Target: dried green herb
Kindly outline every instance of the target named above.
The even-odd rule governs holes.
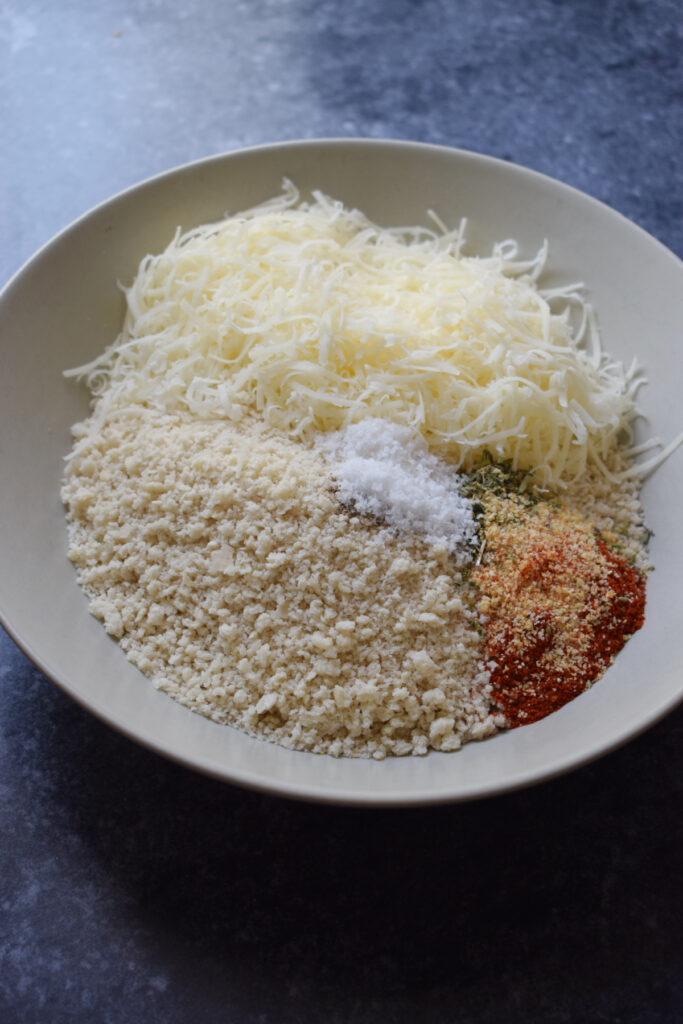
[[[535,504],[542,498],[534,489],[531,483],[534,469],[514,469],[511,460],[496,461],[487,449],[480,462],[467,474],[467,478],[461,486],[461,492],[475,502],[475,515],[480,514],[479,509],[483,510],[482,499],[489,493],[503,498],[513,495],[524,504],[530,506]]]

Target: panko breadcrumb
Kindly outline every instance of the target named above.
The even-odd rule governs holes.
[[[101,423],[90,420],[78,428],[62,491],[69,522],[69,553],[92,609],[134,664],[161,689],[197,713],[290,748],[339,756],[374,757],[457,750],[462,743],[490,736],[505,722],[491,708],[481,632],[456,565],[446,550],[371,522],[342,508],[334,494],[322,454],[267,429],[259,422],[204,421],[183,412],[164,414],[133,406]]]

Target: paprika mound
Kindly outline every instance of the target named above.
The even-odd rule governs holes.
[[[570,510],[544,500],[530,504],[528,496],[489,493],[484,502],[485,555],[470,576],[479,591],[478,609],[485,632],[487,654],[491,662],[492,697],[511,727],[532,723],[555,711],[580,694],[600,677],[631,635],[644,624],[645,575],[609,548],[591,524]]]

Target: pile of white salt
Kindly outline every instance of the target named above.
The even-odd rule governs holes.
[[[477,535],[471,500],[461,494],[460,488],[465,477],[442,459],[430,452],[424,438],[407,427],[386,420],[370,417],[348,426],[334,435],[324,435],[319,444],[328,457],[337,495],[342,504],[352,507],[356,512],[374,517],[397,531],[421,538],[428,544],[443,548],[461,564],[470,559]]]

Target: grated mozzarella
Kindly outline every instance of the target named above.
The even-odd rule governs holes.
[[[464,223],[449,233],[434,214],[437,231],[424,228],[382,229],[362,215],[319,193],[307,204],[287,181],[282,194],[261,206],[175,236],[164,252],[144,258],[134,281],[126,290],[127,312],[122,332],[102,356],[69,373],[85,377],[98,401],[98,415],[139,403],[165,411],[188,410],[199,417],[241,420],[247,411],[258,410],[268,424],[302,440],[371,417],[390,420],[423,435],[431,450],[464,470],[473,467],[487,450],[497,459],[510,459],[515,468],[535,468],[537,484],[557,487],[581,476],[589,465],[614,473],[618,437],[630,439],[636,391],[643,378],[602,354],[594,317],[577,284],[545,292],[536,285],[548,252],[545,245],[534,260],[518,260],[516,243],[508,240],[496,245],[490,258],[463,257]]]

